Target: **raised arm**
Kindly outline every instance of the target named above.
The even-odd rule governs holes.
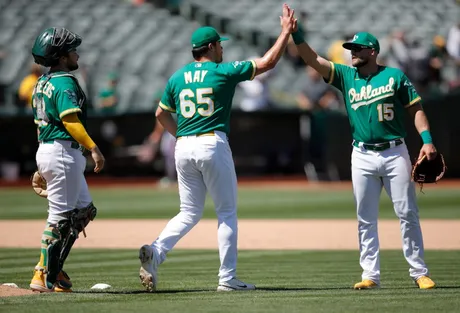
[[[280,17],[281,27],[282,28],[281,33],[278,38],[274,45],[267,51],[263,57],[258,59],[254,60],[256,67],[255,75],[259,75],[275,67],[284,52],[288,42],[290,34],[292,33],[296,26],[297,22],[294,18],[294,10],[291,10],[288,5],[284,4],[283,7],[283,15]]]
[[[298,50],[299,54],[307,65],[312,67],[314,69],[328,81],[330,77],[331,67],[331,63],[317,54],[304,40],[304,34],[296,28],[292,34],[293,40]]]

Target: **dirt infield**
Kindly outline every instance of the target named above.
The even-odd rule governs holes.
[[[353,220],[244,220],[239,220],[239,250],[357,250],[357,223]],[[74,248],[136,248],[155,239],[169,220],[99,220],[89,224],[86,230],[87,238],[81,237],[75,244]],[[8,221],[2,220],[0,224],[0,238],[9,238],[0,243],[0,247],[9,247],[38,248],[45,221]],[[421,220],[426,249],[434,249],[445,250],[460,249],[460,220]],[[201,220],[195,228],[180,241],[176,247],[180,249],[217,249],[217,222],[213,220]],[[399,222],[395,220],[381,220],[379,224],[380,245],[382,249],[401,249],[401,242]],[[28,229],[27,233],[20,236],[9,236],[13,233],[18,234],[16,229]]]
[[[34,294],[36,293],[31,290],[7,286],[0,286],[0,297],[4,297],[21,296]]]

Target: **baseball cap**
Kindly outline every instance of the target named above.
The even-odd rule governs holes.
[[[365,32],[358,32],[360,33],[356,33],[351,41],[346,42],[341,46],[346,49],[351,50],[354,46],[358,46],[362,47],[371,48],[378,52],[379,52],[380,48],[379,42],[378,41],[376,37],[369,33]]]
[[[201,47],[212,42],[221,41],[225,41],[229,39],[225,37],[221,37],[218,33],[213,27],[205,26],[206,27],[201,27],[194,31],[194,32],[191,37],[191,43],[193,48],[196,48]]]

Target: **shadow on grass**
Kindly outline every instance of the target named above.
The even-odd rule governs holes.
[[[169,290],[158,290],[153,293],[145,290],[141,290],[109,291],[98,291],[94,290],[86,291],[75,291],[72,293],[79,294],[107,294],[118,295],[141,294],[165,294],[188,293],[211,292],[215,292],[215,289],[186,289],[178,290],[173,289]],[[349,286],[341,286],[337,287],[321,287],[317,288],[313,287],[258,287],[255,291],[270,291],[274,292],[279,291],[279,292],[300,291],[316,291],[349,290],[353,290],[353,288]],[[355,292],[366,292],[380,290],[405,289],[412,289],[407,287],[386,287],[369,290],[357,291]],[[460,286],[437,286],[436,289],[460,289]]]
[[[213,289],[190,289],[188,290],[158,290],[155,292],[149,292],[145,290],[139,290],[111,291],[99,291],[95,290],[85,291],[73,291],[73,293],[78,294],[106,294],[119,295],[140,294],[165,294],[186,293],[203,292],[216,291]]]
[[[313,287],[258,287],[257,290],[264,291],[316,291],[337,290],[351,290],[352,288],[348,286],[343,286],[339,287],[321,287],[317,288]]]
[[[460,289],[460,286],[436,286],[435,290],[436,289]]]

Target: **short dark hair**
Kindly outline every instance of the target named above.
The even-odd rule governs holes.
[[[192,53],[193,57],[195,60],[200,58],[207,54],[209,50],[209,43],[205,45],[200,47],[194,48],[192,49]],[[211,42],[212,45],[216,45],[216,42]]]

